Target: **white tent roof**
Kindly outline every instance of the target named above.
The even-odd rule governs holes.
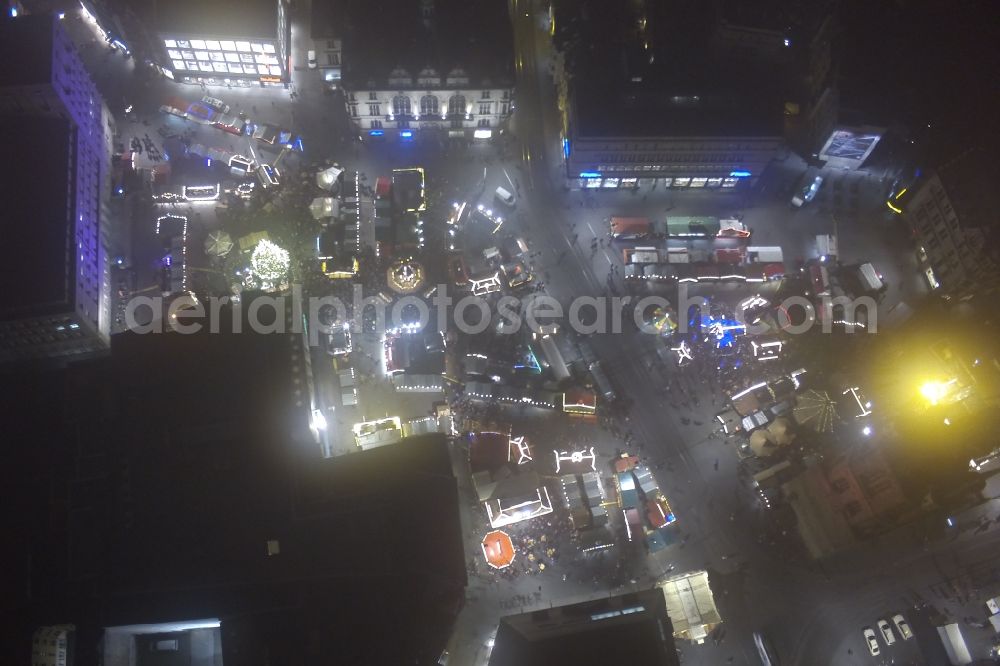
[[[314,218],[318,220],[335,216],[339,210],[338,202],[333,197],[316,197],[310,205],[310,210]]]
[[[687,573],[667,580],[658,584],[665,597],[667,612],[673,625],[676,636],[681,636],[697,642],[702,642],[713,626],[721,622],[721,617],[716,607],[706,571]]]
[[[317,173],[317,185],[321,188],[327,190],[332,190],[337,179],[343,171],[343,168],[334,167],[330,167]]]

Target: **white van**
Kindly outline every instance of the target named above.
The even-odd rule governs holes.
[[[495,191],[495,197],[506,205],[511,206],[515,206],[515,199],[514,195],[505,189],[501,187],[497,187]]]
[[[859,266],[858,271],[858,278],[864,290],[870,292],[880,292],[885,290],[886,286],[880,273],[879,274],[871,263],[864,263]]]

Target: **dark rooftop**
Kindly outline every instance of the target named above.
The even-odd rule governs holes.
[[[15,559],[31,557],[32,599],[7,597],[6,607],[17,618],[35,617],[37,623],[72,620],[83,637],[77,645],[93,646],[102,626],[212,617],[221,619],[226,663],[257,666],[269,655],[282,654],[286,663],[326,663],[332,653],[342,665],[425,663],[439,655],[464,594],[466,579],[456,484],[444,435],[424,435],[390,447],[324,460],[316,443],[295,434],[304,415],[292,396],[302,353],[293,335],[233,334],[224,315],[217,334],[115,335],[110,358],[70,367],[56,401],[51,399],[52,378],[44,383],[46,399],[18,401],[36,407],[9,426],[17,442],[39,419],[60,424],[61,433],[45,439],[67,449],[21,459],[14,496],[32,501],[10,541]],[[268,555],[269,540],[281,551]],[[48,492],[55,500],[39,501]]]
[[[28,15],[11,18],[5,13],[0,19],[0,62],[6,63],[0,70],[0,87],[28,85],[50,82],[52,78],[53,16],[44,14]]]
[[[68,195],[72,167],[70,146],[71,134],[66,120],[27,116],[0,123],[0,142],[10,154],[19,156],[17,168],[6,169],[0,183],[0,192],[5,208],[0,225],[4,240],[0,247],[0,276],[9,287],[0,302],[0,320],[72,309],[75,267],[73,247],[73,202]],[[17,58],[18,62],[30,60],[22,55]]]
[[[834,10],[834,0],[759,0],[749,3],[744,0],[720,0],[720,15],[723,21],[730,24],[765,30],[781,31],[791,39],[811,39],[824,21]]]
[[[442,78],[439,85],[418,84],[420,88],[459,88],[464,86],[447,84],[444,79],[457,70],[464,71],[471,86],[478,87],[487,83],[504,86],[513,85],[513,33],[506,2],[502,0],[434,0],[430,2],[418,2],[414,0],[324,0],[338,4],[337,12],[344,17],[343,33],[343,79],[348,88],[385,87],[394,70],[400,69],[415,83],[423,70],[434,70],[433,76]]]
[[[776,99],[748,96],[736,91],[724,91],[716,90],[685,87],[683,93],[659,92],[630,88],[626,83],[616,89],[589,83],[577,86],[573,101],[573,118],[576,135],[585,137],[726,136],[748,136],[775,137],[783,134],[781,103]]]
[[[311,4],[310,36],[314,39],[322,39],[342,37],[346,18],[344,15],[345,3],[332,0],[315,0]]]
[[[547,666],[553,664],[572,664],[576,666],[603,666],[607,664],[641,664],[645,666],[675,666],[679,664],[673,639],[673,628],[666,611],[665,598],[659,589],[645,591],[505,617],[501,619],[489,665],[494,666]]]
[[[1000,178],[1000,171],[996,159],[996,151],[1000,143],[994,139],[991,146],[983,143],[963,152],[953,159],[941,165],[937,171],[962,226],[971,228],[982,227],[997,227],[997,210],[1000,205],[1000,197],[997,192],[996,184]],[[996,248],[987,248],[990,252]]]
[[[780,84],[753,62],[731,62],[713,55],[710,44],[717,18],[710,3],[646,3],[642,15],[631,6],[587,0],[556,0],[556,44],[565,55],[571,90],[574,133],[578,136],[612,137],[621,136],[780,136],[784,133]]]
[[[153,0],[147,9],[152,21],[151,27],[160,34],[179,36],[202,36],[207,38],[230,37],[235,38],[272,37],[277,35],[277,0],[271,0],[157,0]]]

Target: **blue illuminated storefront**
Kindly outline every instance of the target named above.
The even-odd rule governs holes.
[[[727,175],[701,176],[690,176],[682,175],[662,177],[652,173],[647,177],[628,176],[622,177],[617,176],[611,171],[581,171],[576,178],[571,179],[578,188],[592,190],[605,190],[636,189],[642,187],[651,187],[675,189],[705,189],[736,190],[744,183],[749,182],[753,175],[749,170],[730,170]]]

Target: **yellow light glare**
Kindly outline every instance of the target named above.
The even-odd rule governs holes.
[[[937,405],[950,391],[952,385],[957,381],[953,379],[947,382],[929,381],[924,383],[920,388],[921,395],[932,405]]]

